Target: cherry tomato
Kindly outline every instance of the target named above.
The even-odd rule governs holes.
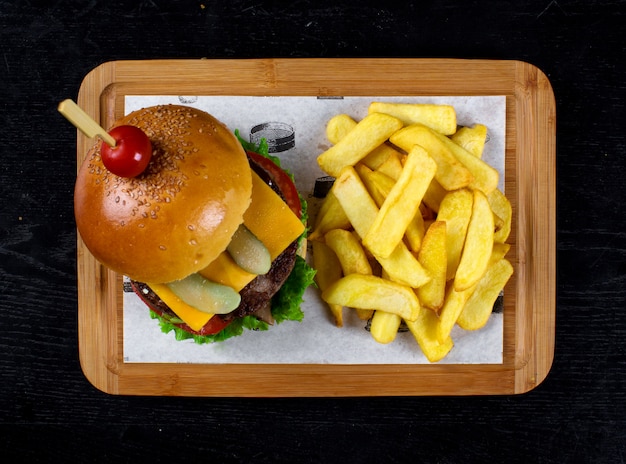
[[[152,156],[152,146],[150,141],[146,134],[140,129],[134,126],[126,125],[122,125],[112,129],[109,133],[116,141],[116,147],[111,147],[105,143],[102,144],[101,151],[101,156],[104,166],[112,173],[121,177],[135,177],[141,174],[145,170],[149,163]]]

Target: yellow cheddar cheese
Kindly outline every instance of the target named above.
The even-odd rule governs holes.
[[[293,213],[289,207],[256,173],[252,172],[252,193],[251,204],[244,216],[244,224],[268,249],[273,260],[304,232],[304,226],[298,217]],[[239,291],[255,278],[255,274],[248,273],[235,264],[229,254],[225,251],[212,263],[200,272],[202,276],[212,281],[227,285]]]
[[[304,232],[304,226],[300,220],[283,200],[257,175],[253,172],[253,184],[251,205],[244,215],[244,224],[259,240],[263,242],[270,252],[273,260]]]
[[[211,263],[208,267],[200,271],[199,274],[211,281],[232,287],[238,292],[246,286],[250,281],[254,279],[255,275],[244,270],[238,266],[228,252],[225,251],[220,254],[216,260]]]
[[[198,331],[215,315],[213,314],[203,312],[185,303],[164,284],[149,284],[150,288],[154,291],[169,308],[192,329]]]

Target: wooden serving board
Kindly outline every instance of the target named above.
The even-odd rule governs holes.
[[[102,64],[87,75],[80,88],[78,104],[105,127],[123,115],[125,95],[363,96],[441,96],[506,95],[506,147],[505,172],[506,194],[513,206],[513,230],[508,241],[513,247],[507,256],[516,270],[505,291],[503,364],[355,365],[314,364],[201,364],[125,363],[123,359],[123,314],[121,277],[99,264],[78,238],[78,328],[80,361],[84,374],[95,387],[110,394],[135,395],[208,396],[370,396],[519,394],[531,390],[544,380],[553,362],[555,325],[555,255],[556,245],[555,100],[549,81],[541,71],[527,63],[516,61],[436,59],[273,59],[219,60],[191,60],[119,61]],[[81,163],[93,141],[78,132],[77,163]]]

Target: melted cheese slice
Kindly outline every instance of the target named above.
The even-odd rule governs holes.
[[[273,260],[304,232],[304,226],[298,217],[293,213],[289,207],[256,173],[252,172],[252,191],[251,204],[244,216],[244,224],[268,249]],[[254,279],[257,275],[246,272],[237,265],[225,250],[217,259],[206,268],[199,272],[206,279],[232,287],[238,292]],[[153,291],[190,327],[198,332],[214,315],[200,311],[184,302],[164,284],[149,284]]]
[[[187,304],[183,301],[164,284],[149,284],[150,288],[154,291],[169,308],[193,330],[198,331],[215,315],[213,314],[203,312]]]
[[[293,213],[289,207],[256,173],[252,172],[252,193],[251,204],[244,216],[244,224],[268,249],[273,260],[304,232],[304,226],[298,217]],[[209,280],[229,286],[239,291],[254,279],[257,275],[246,272],[237,265],[226,250],[212,263],[199,273]]]

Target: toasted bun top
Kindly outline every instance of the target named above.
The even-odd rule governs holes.
[[[78,230],[83,241],[95,258],[114,271],[146,283],[164,283],[183,278],[206,267],[227,247],[235,230],[243,221],[243,215],[250,203],[252,184],[250,167],[244,150],[229,129],[209,114],[189,107],[170,105],[151,107],[135,111],[114,124],[140,127],[150,137],[154,153],[146,171],[135,178],[121,178],[109,172],[102,163],[100,156],[101,141],[91,149],[79,171],[75,188],[75,213]]]

